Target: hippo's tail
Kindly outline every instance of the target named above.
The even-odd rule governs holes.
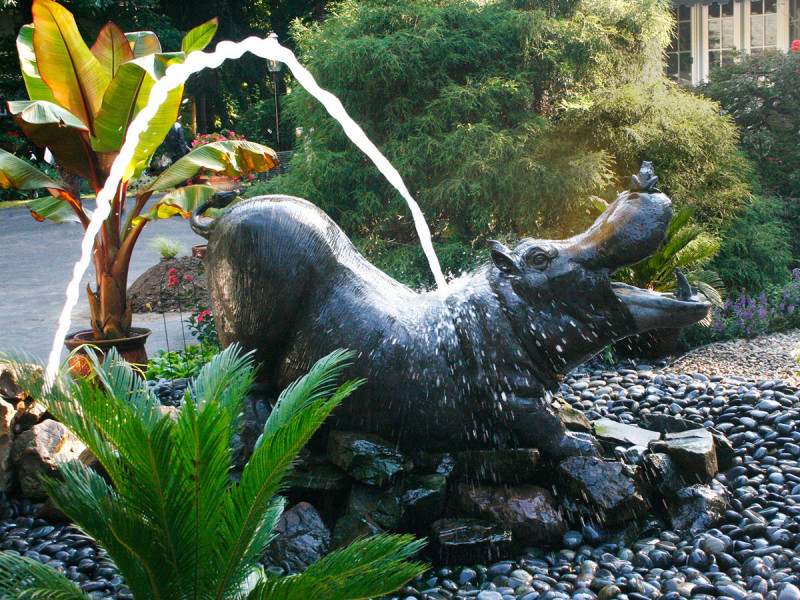
[[[190,219],[190,224],[193,231],[206,239],[210,238],[216,219],[206,222],[201,222],[200,218],[207,209],[214,208],[221,209],[226,207],[237,198],[236,192],[219,192],[211,196],[209,200],[195,208],[191,214]]]

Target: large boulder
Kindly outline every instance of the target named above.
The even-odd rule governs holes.
[[[57,471],[57,464],[79,459],[85,447],[65,426],[56,421],[48,419],[21,433],[14,441],[11,453],[11,458],[23,495],[33,499],[43,499],[47,497],[46,491],[40,480],[41,475],[53,476]]]
[[[540,487],[529,485],[506,486],[474,485],[464,483],[458,487],[458,503],[468,515],[491,521],[512,532],[516,544],[535,544],[560,540],[568,528],[564,518],[557,509],[552,496],[548,491]]]
[[[11,453],[13,441],[13,426],[16,414],[16,408],[7,401],[0,399],[0,492],[8,491],[13,481],[13,471],[11,463]]]
[[[729,493],[722,485],[715,481],[710,485],[695,485],[679,490],[674,499],[669,505],[669,511],[673,529],[679,532],[692,535],[705,531],[717,525],[724,519],[725,513],[729,508]]]
[[[709,482],[718,471],[718,465],[713,436],[707,429],[693,429],[680,432],[664,434],[664,440],[651,442],[650,448],[655,452],[665,452],[676,462],[687,477],[702,482]]]
[[[316,509],[310,503],[301,502],[283,513],[274,531],[276,537],[271,543],[265,559],[265,563],[288,567],[292,573],[300,572],[327,554],[330,548],[331,540],[331,533],[325,525]]]
[[[348,503],[347,513],[363,517],[369,522],[386,529],[414,531],[422,530],[442,515],[444,506],[446,487],[446,478],[440,474],[406,476],[386,491],[365,485],[357,485],[353,487]]]
[[[593,510],[599,511],[609,523],[628,521],[646,512],[649,508],[639,487],[639,479],[635,469],[618,461],[608,461],[595,457],[578,456],[567,459],[558,464],[558,474],[570,490],[579,498],[584,498]]]
[[[356,479],[369,485],[382,486],[389,484],[395,475],[411,467],[411,462],[393,445],[381,438],[373,435],[340,431],[332,431],[328,443],[328,456],[332,463],[344,470]]]
[[[470,481],[485,481],[503,484],[532,483],[536,481],[541,467],[540,452],[535,449],[498,449],[465,451],[459,452],[455,455],[458,476]]]

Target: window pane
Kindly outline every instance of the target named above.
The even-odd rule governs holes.
[[[762,47],[764,44],[764,22],[763,17],[751,17],[751,28],[750,45],[756,47]]]
[[[720,20],[715,20],[713,21],[709,21],[708,28],[709,26],[709,48],[715,49],[720,48]]]
[[[691,81],[691,57],[689,53],[680,53],[680,73],[679,75],[681,80],[689,82]]]
[[[713,52],[709,52],[709,64],[712,68],[716,66],[719,66],[719,60],[720,54],[719,52],[715,52],[711,51]]]
[[[773,14],[764,17],[765,25],[764,23],[765,33],[765,46],[769,46],[773,47],[777,46],[777,15]]]
[[[709,5],[708,11],[709,17],[714,18],[719,18],[720,14],[720,5],[716,3]]]
[[[777,0],[765,0],[765,14],[777,14]]]
[[[691,17],[691,11],[690,7],[682,5],[678,7],[677,18],[679,20],[684,20],[688,21]]]
[[[667,55],[667,60],[665,70],[668,76],[674,76],[678,74],[678,57],[677,53],[671,53]]]
[[[758,15],[763,14],[763,2],[760,0],[752,0],[751,3],[751,15]]]
[[[721,10],[722,16],[729,17],[733,17],[734,13],[734,5],[732,0],[727,3],[722,5]]]
[[[733,19],[724,19],[722,22],[722,48],[733,48],[734,42],[734,24]]]
[[[679,49],[681,51],[691,51],[691,23],[680,23],[678,27]]]

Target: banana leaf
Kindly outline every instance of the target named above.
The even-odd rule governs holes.
[[[88,136],[87,126],[67,110],[56,104],[45,101],[13,101],[8,103],[9,111],[26,136],[39,146],[49,148],[59,166],[74,174],[81,176],[94,183],[98,177],[86,149],[83,136]]]
[[[91,130],[94,119],[101,106],[103,96],[111,80],[97,59],[83,41],[71,13],[64,7],[50,0],[36,0],[32,7],[35,31],[33,42],[38,69],[42,79],[52,91],[56,102],[74,115]]]
[[[203,24],[190,30],[183,39],[181,45],[181,51],[187,54],[193,51],[203,50],[210,42],[217,30],[218,24],[218,18],[216,17]]]
[[[121,29],[113,23],[108,22],[101,30],[94,44],[90,49],[101,65],[106,74],[110,79],[114,77],[122,64],[134,60],[135,56],[127,39]]]
[[[204,168],[225,174],[232,177],[240,176],[252,171],[259,172],[265,172],[279,164],[276,153],[272,149],[257,143],[236,140],[215,142],[197,148],[177,161],[148,186],[145,191],[155,191],[170,188],[195,176]]]
[[[125,36],[129,43],[133,52],[135,58],[139,58],[151,54],[160,53],[162,50],[160,42],[155,34],[151,31],[125,32]]]
[[[27,202],[26,205],[35,220],[40,221],[48,220],[56,223],[75,222],[81,222],[69,202],[50,196],[51,197],[39,198]],[[84,209],[84,213],[91,219],[91,212]]]
[[[141,219],[155,220],[168,218],[178,214],[187,219],[193,210],[198,206],[206,201],[218,191],[210,186],[202,185],[193,185],[185,187],[178,188],[160,198],[151,209],[133,221],[134,225]]]
[[[16,41],[17,49],[22,73],[25,84],[30,100],[41,100],[51,102],[55,102],[52,92],[42,79],[38,69],[33,44],[33,35],[34,27],[30,24],[22,26]]]
[[[25,189],[37,189],[44,188],[63,189],[63,186],[45,174],[18,157],[4,150],[0,149],[0,186],[4,188]]]

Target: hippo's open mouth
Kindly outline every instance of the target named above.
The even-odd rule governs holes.
[[[618,282],[612,282],[612,288],[616,296],[628,309],[633,317],[639,333],[656,328],[675,328],[687,326],[700,321],[706,317],[711,307],[710,303],[702,296],[695,294],[685,299],[681,299],[670,293],[661,293],[639,288]]]

